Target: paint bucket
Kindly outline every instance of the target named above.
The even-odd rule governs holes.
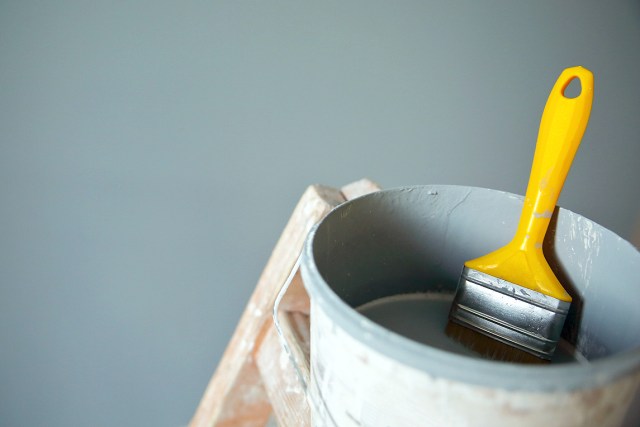
[[[457,186],[418,186],[375,192],[337,206],[309,235],[302,258],[302,276],[311,300],[311,383],[309,389],[313,426],[603,426],[638,425],[637,410],[628,412],[640,383],[640,254],[631,244],[586,218],[560,208],[553,217],[544,250],[550,264],[574,299],[562,336],[575,348],[578,357],[545,366],[522,365],[484,360],[411,339],[407,333],[395,332],[364,315],[358,308],[397,295],[432,295],[436,301],[445,301],[454,293],[463,263],[505,244],[513,236],[522,206],[522,197],[494,190]],[[424,310],[427,319],[412,325],[415,330],[438,330],[446,324],[446,310]]]

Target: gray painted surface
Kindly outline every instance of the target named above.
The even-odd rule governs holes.
[[[188,421],[227,342],[244,305],[295,202],[308,184],[318,182],[337,186],[367,175],[387,187],[423,183],[463,184],[524,193],[541,111],[554,81],[564,67],[581,64],[595,72],[595,97],[591,120],[559,203],[636,242],[639,203],[640,113],[640,6],[637,1],[537,3],[485,2],[339,2],[304,5],[293,2],[161,2],[115,3],[2,1],[0,13],[0,425],[132,425],[177,426]]]

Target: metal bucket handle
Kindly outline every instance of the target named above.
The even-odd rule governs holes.
[[[296,358],[294,354],[293,348],[302,346],[292,328],[290,322],[280,320],[280,305],[284,296],[287,292],[295,276],[299,269],[302,255],[299,255],[296,260],[286,280],[280,289],[274,302],[273,311],[273,321],[282,346],[295,370],[299,383],[306,395],[309,380],[308,375],[304,375],[300,363],[301,361]],[[310,362],[308,355],[302,353],[305,359],[302,362],[309,366]]]

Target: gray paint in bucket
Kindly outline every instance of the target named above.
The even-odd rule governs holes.
[[[463,262],[506,243],[514,232],[523,198],[498,191],[458,186],[417,186],[379,192],[348,202],[335,209],[309,236],[301,269],[312,301],[312,399],[315,403],[314,422],[318,424],[356,425],[376,402],[385,408],[370,425],[382,425],[384,419],[397,420],[411,412],[425,426],[430,418],[434,424],[473,425],[484,422],[499,425],[517,422],[521,425],[620,425],[640,379],[640,331],[640,312],[636,309],[640,288],[636,285],[640,268],[640,253],[631,245],[609,231],[576,214],[560,209],[546,252],[577,302],[564,333],[589,360],[589,364],[567,363],[543,367],[506,364],[462,356],[417,343],[384,328],[358,313],[354,308],[371,301],[393,295],[420,292],[453,293]],[[485,393],[493,393],[495,398],[487,399]]]
[[[357,311],[369,319],[389,330],[420,343],[447,351],[472,357],[480,357],[467,347],[455,340],[450,339],[445,332],[449,310],[453,301],[454,294],[435,292],[404,294],[381,298],[357,307]],[[586,358],[575,350],[567,341],[561,340],[551,362],[556,363],[565,363],[574,362],[589,363]]]

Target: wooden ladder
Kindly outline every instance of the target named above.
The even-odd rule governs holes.
[[[274,421],[280,426],[302,427],[310,425],[310,409],[306,394],[306,388],[310,378],[309,299],[298,270],[298,260],[308,233],[331,209],[347,200],[379,190],[378,186],[367,178],[337,189],[320,185],[311,185],[302,195],[275,247],[216,370],[209,383],[190,423],[190,427],[251,427],[264,426]],[[274,321],[274,306],[277,320]]]

